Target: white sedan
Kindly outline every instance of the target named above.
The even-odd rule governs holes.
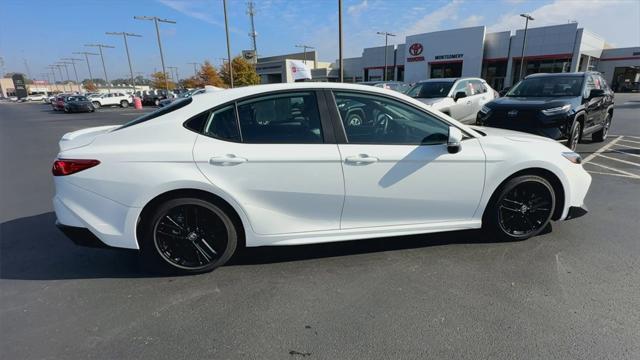
[[[64,134],[52,169],[56,190],[53,201],[59,227],[74,241],[139,250],[150,263],[171,270],[192,273],[209,271],[225,263],[240,246],[288,245],[317,243],[482,228],[500,239],[521,240],[539,234],[551,220],[565,220],[585,214],[584,199],[592,179],[580,163],[580,156],[552,140],[519,132],[466,126],[418,101],[397,92],[368,86],[328,83],[297,83],[243,87],[181,99],[121,126],[95,127]],[[356,113],[360,121],[349,121]]]

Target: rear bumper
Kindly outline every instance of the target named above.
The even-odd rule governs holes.
[[[86,228],[64,225],[57,221],[56,222],[56,227],[64,234],[73,242],[78,246],[82,246],[100,248],[108,248],[110,247],[103,242],[90,231]]]

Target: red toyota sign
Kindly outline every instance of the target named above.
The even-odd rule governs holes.
[[[409,51],[410,55],[415,56],[416,56],[420,55],[423,51],[424,49],[422,44],[418,43],[414,43],[409,47]]]

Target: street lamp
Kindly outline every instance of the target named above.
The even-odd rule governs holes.
[[[137,34],[124,32],[106,32],[107,35],[114,35],[119,36],[121,35],[123,37],[125,46],[126,52],[127,57],[130,70],[130,73],[132,84],[134,94],[136,90],[135,87],[135,82],[133,74],[132,65],[129,52],[128,46],[127,37],[141,37],[143,36]]]
[[[103,48],[114,48],[113,46],[101,44],[87,44],[84,46],[91,47],[95,47],[99,48],[99,53],[101,57],[102,64],[105,78],[106,85],[109,93],[111,92],[111,88],[110,87],[105,64],[103,54]]]
[[[81,54],[85,56],[86,62],[88,67],[89,79],[90,82],[93,83],[93,78],[90,66],[90,61],[89,63],[88,55],[98,55],[100,54],[89,52],[73,52],[73,54]]]
[[[52,65],[50,65],[46,67],[50,70],[53,76],[54,84],[56,88],[57,91],[58,89],[58,87],[56,83],[57,82],[55,73],[54,69],[56,68]]]
[[[134,19],[141,20],[145,20],[154,21],[157,37],[158,44],[160,53],[161,61],[163,72],[165,79],[165,86],[167,91],[169,91],[168,81],[167,76],[164,59],[161,41],[158,22],[162,22],[167,23],[176,24],[176,21],[167,19],[162,19],[155,16],[151,17],[147,16],[134,16]]]
[[[63,91],[66,91],[65,84],[63,79],[63,75],[61,70],[62,66],[62,65],[54,63],[52,66],[55,66],[58,70],[63,87]]]
[[[166,68],[170,69],[170,73],[172,76],[173,78],[173,73],[175,70],[175,79],[176,85],[179,81],[178,68],[174,66],[169,66]]]
[[[338,0],[338,22],[339,44],[339,78],[339,82],[344,82],[343,61],[343,43],[342,20],[342,0]]]
[[[306,65],[307,59],[307,49],[310,49],[315,50],[315,47],[310,46],[306,45],[302,44],[304,45],[295,45],[295,47],[299,48],[303,48],[304,58],[305,65]],[[315,56],[314,58],[314,70],[315,68]]]
[[[223,0],[223,8],[225,24],[226,38],[227,47],[228,63],[229,69],[230,83],[230,87],[233,88],[234,86],[233,72],[231,56],[230,43],[228,24],[227,9],[227,1]]]
[[[70,82],[70,78],[68,70],[68,66],[67,66],[69,63],[61,61],[60,61],[55,64],[59,64],[59,65],[64,67],[65,69],[66,76],[67,82]]]
[[[524,13],[526,14],[520,14],[520,16],[525,18],[526,19],[524,32],[523,37],[523,42],[521,54],[520,63],[519,75],[518,80],[522,79],[522,75],[524,62],[524,53],[526,44],[526,40],[528,25],[529,20],[533,21],[534,19],[531,15]]]
[[[385,39],[384,54],[384,66],[383,81],[387,81],[387,55],[388,37],[390,36],[394,37],[397,35],[387,32],[376,32],[376,34],[380,35],[384,35]]]

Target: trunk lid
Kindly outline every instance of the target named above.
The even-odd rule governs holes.
[[[99,136],[108,132],[113,129],[118,127],[121,125],[111,125],[107,126],[103,126],[87,128],[64,134],[59,142],[59,147],[61,152],[64,151],[89,145]]]

